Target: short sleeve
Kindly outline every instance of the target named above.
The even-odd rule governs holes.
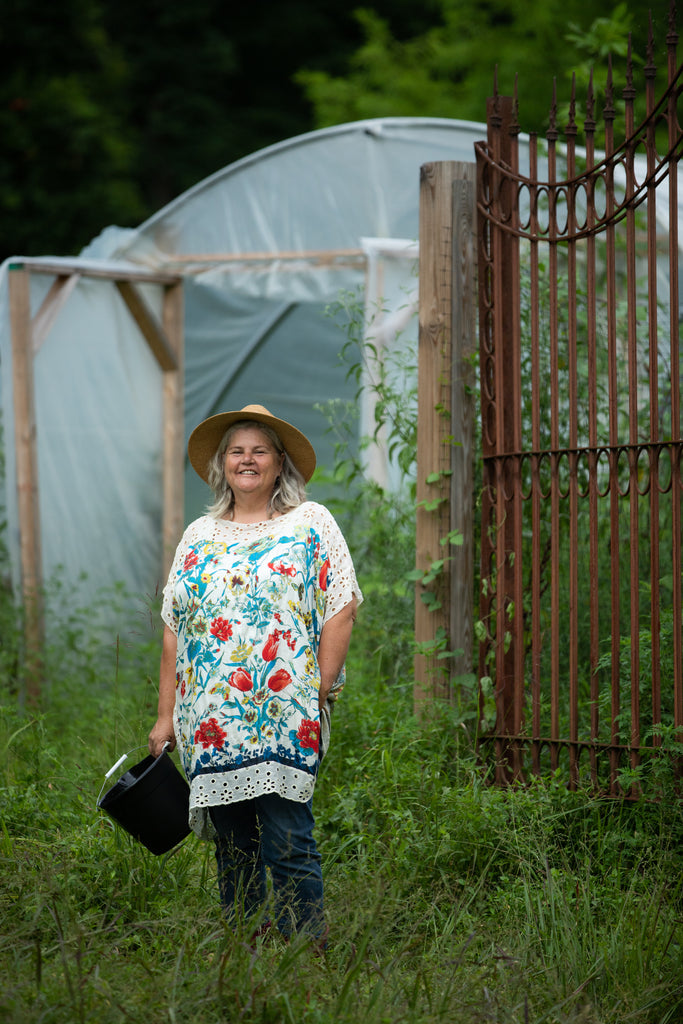
[[[330,566],[323,624],[339,612],[352,601],[354,594],[359,605],[363,602],[363,596],[357,581],[354,565],[347,545],[339,526],[330,512],[320,505],[323,515],[322,536]]]
[[[177,635],[178,631],[178,615],[174,599],[174,586],[187,550],[187,530],[177,547],[168,578],[163,590],[162,598],[161,617],[164,623]]]

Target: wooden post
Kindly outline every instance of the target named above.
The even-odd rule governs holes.
[[[183,379],[183,298],[182,281],[166,288],[164,294],[162,317],[164,330],[175,356],[175,368],[165,370],[163,377],[163,549],[162,577],[164,581],[170,569],[174,553],[182,532],[184,517],[184,440]]]
[[[454,396],[460,400],[465,394],[464,358],[472,349],[472,277],[471,226],[473,222],[473,168],[454,162],[426,163],[421,169],[420,214],[417,479],[416,569],[424,574],[437,569],[433,582],[416,585],[415,622],[416,644],[425,646],[415,655],[415,708],[432,697],[451,698],[449,659],[438,659],[436,645],[442,637],[448,650],[465,643],[465,652],[456,669],[465,672],[470,659],[472,609],[471,590],[471,548],[464,548],[461,558],[452,564],[454,548],[446,541],[452,528],[466,529],[471,522],[471,470],[467,469],[471,445],[471,424],[463,431],[464,408],[458,410],[457,420],[452,416]],[[470,303],[457,315],[457,381],[455,393],[452,386],[453,346],[453,299],[454,273],[458,288]],[[458,642],[454,644],[451,587],[454,563],[464,574],[458,584],[455,614],[466,616],[457,626]],[[451,514],[452,476],[456,477],[457,508]],[[463,443],[454,465],[454,446]],[[453,258],[456,233],[458,260]]]
[[[21,264],[10,265],[8,277],[11,327],[15,450],[22,598],[25,618],[24,633],[25,644],[24,667],[27,702],[34,707],[39,702],[42,678],[43,619],[40,532],[33,370],[33,353],[30,306],[30,272]]]

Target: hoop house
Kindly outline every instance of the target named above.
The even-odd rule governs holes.
[[[338,359],[345,335],[324,311],[343,292],[358,291],[361,302],[390,304],[383,342],[409,320],[417,305],[416,249],[420,168],[426,161],[473,160],[473,143],[484,134],[483,125],[442,119],[389,118],[359,122],[310,133],[275,145],[230,165],[189,190],[136,229],[107,228],[74,260],[11,260],[3,266],[0,283],[0,347],[8,535],[15,586],[22,578],[21,542],[28,528],[16,494],[23,486],[16,454],[23,440],[15,435],[17,384],[12,363],[12,334],[8,280],[18,265],[29,272],[27,328],[33,363],[29,390],[35,415],[19,429],[34,434],[35,462],[33,496],[38,581],[60,570],[69,582],[80,579],[84,595],[118,580],[137,592],[153,592],[164,576],[163,505],[177,500],[179,511],[165,538],[202,510],[210,495],[194,473],[185,469],[185,499],[164,498],[162,462],[179,456],[189,431],[200,419],[220,410],[258,402],[302,428],[315,442],[320,466],[331,466],[333,445],[320,405],[331,400],[350,401],[354,392]],[[184,388],[169,400],[164,352],[164,290],[176,278],[183,282]],[[132,297],[115,279],[129,273],[139,276]],[[168,443],[175,408],[178,445]],[[61,288],[60,302],[45,304]]]

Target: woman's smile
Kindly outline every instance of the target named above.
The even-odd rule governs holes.
[[[224,469],[226,479],[236,497],[245,496],[262,498],[267,502],[271,495],[281,469],[282,457],[275,449],[268,436],[256,428],[246,427],[235,432],[226,451]]]

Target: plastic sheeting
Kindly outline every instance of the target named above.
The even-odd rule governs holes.
[[[381,252],[381,239],[399,239],[408,246],[417,239],[420,165],[433,160],[474,160],[473,142],[485,136],[485,126],[460,121],[394,118],[356,123],[313,133],[272,146],[219,171],[164,208],[137,229],[108,228],[81,253],[85,265],[125,264],[185,273],[185,433],[211,413],[257,401],[303,429],[314,442],[320,464],[331,468],[334,441],[319,405],[334,400],[342,410],[353,401],[353,388],[337,358],[347,336],[326,311],[343,290],[357,292],[362,315],[366,290],[377,297],[388,279],[397,302],[405,306],[405,289],[416,289],[415,255],[405,259]],[[43,575],[48,582],[56,572],[87,601],[98,588],[120,581],[139,595],[153,593],[161,581],[161,373],[113,284],[83,277],[61,311],[35,360],[35,397]],[[6,265],[0,273],[0,378],[6,461],[6,504],[9,546],[15,582],[20,578],[14,456],[11,354]],[[190,469],[186,475],[185,521],[199,515],[210,494]],[[33,273],[30,304],[35,312],[53,279]],[[146,299],[159,311],[160,289],[145,288]],[[382,327],[385,339],[396,336],[396,325],[389,323]],[[371,262],[363,239],[380,240],[369,245],[375,254]],[[291,252],[315,253],[308,259],[291,259]],[[314,483],[312,496],[325,496]]]
[[[329,308],[343,292],[356,292],[362,317],[367,295],[398,309],[415,300],[417,277],[415,242],[418,236],[420,166],[426,162],[444,160],[474,161],[474,141],[486,137],[485,125],[452,120],[391,118],[353,123],[308,134],[268,148],[223,169],[172,202],[135,231],[118,237],[110,232],[93,244],[87,253],[125,259],[151,268],[185,272],[185,434],[207,415],[257,402],[300,427],[314,441],[320,466],[332,469],[335,438],[320,405],[353,402],[354,389],[337,357],[347,339],[339,322],[330,317]],[[211,495],[189,467],[185,479],[185,521],[199,514]],[[362,433],[373,415],[368,407],[358,411],[355,430]],[[373,465],[382,480],[392,472],[374,461]],[[368,261],[367,238],[374,239],[375,259]],[[326,497],[323,485],[312,484],[313,497]],[[309,259],[291,259],[291,253],[310,253]],[[412,318],[412,338],[415,343],[418,329]],[[379,243],[384,239],[390,244],[384,252]]]
[[[55,576],[68,586],[76,603],[87,606],[95,591],[121,580],[141,595],[156,584],[160,557],[161,488],[161,372],[112,282],[82,277],[34,358],[34,382],[39,503],[43,576],[48,583]],[[14,426],[7,276],[9,272],[7,263],[0,269],[0,348],[8,542],[15,584],[19,581],[19,530],[15,481]],[[41,273],[30,274],[31,311],[34,316],[55,277]],[[145,297],[151,307],[160,310],[160,289],[145,286]],[[26,268],[36,261],[24,260]]]

